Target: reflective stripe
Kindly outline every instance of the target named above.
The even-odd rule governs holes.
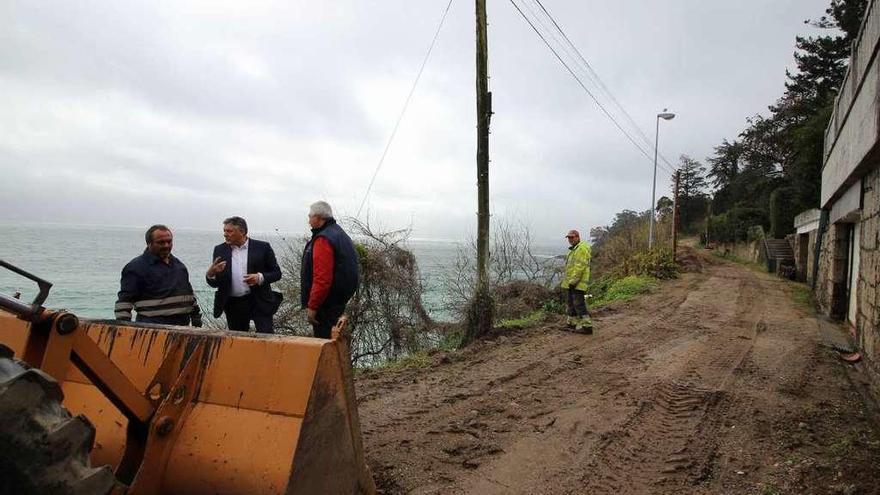
[[[130,321],[131,319],[131,313],[129,312],[122,311],[118,311],[115,313],[116,319]]]
[[[148,299],[134,302],[134,306],[132,307],[139,309],[181,303],[194,303],[195,299],[193,295],[190,294],[186,295],[172,296],[160,299]]]
[[[149,310],[142,310],[138,311],[138,315],[147,317],[162,316],[174,315],[183,314],[190,314],[193,310],[193,306],[187,306],[183,307],[179,307],[163,309]]]
[[[115,310],[117,311],[124,310],[130,310],[135,306],[131,303],[118,301],[120,302],[116,302],[115,306]]]

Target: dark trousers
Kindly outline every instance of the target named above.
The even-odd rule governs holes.
[[[254,298],[253,294],[240,297],[228,297],[224,310],[229,330],[244,331],[248,331],[250,326],[250,321],[254,322],[257,333],[265,333],[270,334],[274,333],[273,328],[272,315],[260,315],[254,314]]]
[[[331,337],[332,329],[343,314],[346,306],[344,305],[323,306],[318,309],[316,314],[317,324],[313,324],[313,332],[315,337],[319,338],[330,339]]]
[[[589,312],[585,300],[585,291],[578,290],[573,288],[569,288],[567,295],[568,316],[579,317],[588,316]]]

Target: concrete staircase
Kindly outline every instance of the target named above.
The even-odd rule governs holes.
[[[768,271],[772,273],[776,273],[779,266],[790,265],[794,265],[795,260],[793,251],[788,241],[784,239],[766,239],[765,237],[764,242]]]

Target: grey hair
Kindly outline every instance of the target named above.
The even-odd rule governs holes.
[[[238,228],[243,234],[248,234],[248,229],[247,224],[244,218],[237,216],[226,218],[223,222],[224,225],[231,225]]]
[[[318,201],[310,205],[309,214],[313,215],[326,220],[327,219],[333,218],[333,212],[331,207],[328,202],[321,200],[323,201]]]

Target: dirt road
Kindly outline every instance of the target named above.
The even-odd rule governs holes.
[[[791,284],[742,266],[702,256],[701,268],[665,284],[653,293],[612,309],[597,318],[597,331],[592,337],[559,331],[560,318],[530,329],[499,335],[468,350],[438,356],[430,368],[365,374],[356,383],[368,462],[383,493],[561,494],[722,493],[880,493],[880,432],[873,408],[855,390],[859,374],[822,344],[813,312],[793,302]]]

